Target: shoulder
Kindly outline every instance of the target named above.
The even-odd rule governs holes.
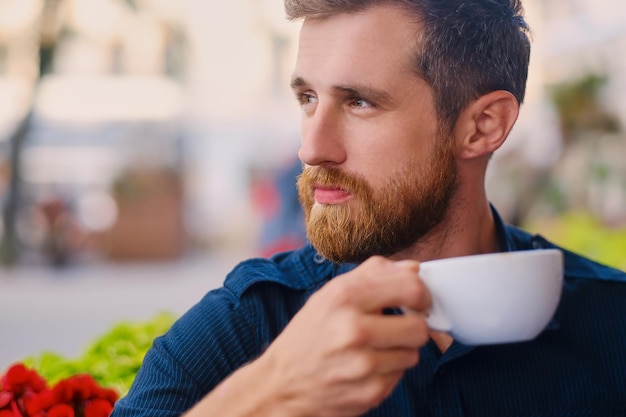
[[[222,287],[214,289],[205,294],[175,325],[182,329],[184,333],[206,335],[216,341],[240,339],[247,344],[254,344],[253,335],[257,338],[260,326],[273,326],[277,320],[281,324],[290,318],[305,301],[308,296],[332,277],[335,267],[330,262],[316,261],[316,251],[308,246],[301,249],[277,254],[270,258],[254,258],[239,263],[227,276]],[[285,305],[289,305],[291,309],[283,311]],[[238,338],[233,338],[234,333],[238,334]],[[274,314],[264,314],[271,310]]]
[[[510,225],[506,225],[506,233],[508,244],[512,250],[544,249],[551,248],[555,248],[563,251],[564,265],[564,271],[565,279],[574,280],[578,279],[619,282],[626,283],[626,272],[602,264],[587,257],[564,248],[550,241],[539,234],[531,234],[523,230]]]
[[[259,348],[270,339],[283,327],[304,303],[309,295],[331,278],[334,268],[329,262],[316,262],[316,252],[310,246],[298,250],[280,253],[270,258],[254,258],[239,263],[227,276],[222,287],[217,288],[204,295],[197,304],[178,320],[173,329],[182,335],[187,334],[187,340],[196,336],[204,339],[194,345],[216,344],[216,348],[223,349],[228,352],[233,348],[225,342],[238,343],[250,350],[245,352],[245,356],[254,356]]]
[[[228,274],[224,283],[224,288],[232,292],[239,299],[252,288],[266,284],[272,284],[287,289],[305,291],[315,289],[327,281],[334,275],[335,265],[319,256],[312,246],[306,245],[300,249],[278,253],[269,258],[253,258],[240,263]]]
[[[564,273],[566,279],[579,279],[605,281],[620,282],[626,284],[626,272],[600,263],[580,254],[571,251],[555,244],[538,235],[535,238],[542,242],[545,247],[551,247],[560,249],[563,253],[564,259]]]
[[[163,341],[171,352],[176,351],[176,357],[191,368],[196,368],[203,364],[240,365],[257,356],[278,334],[312,294],[333,275],[334,266],[327,262],[316,262],[314,249],[307,247],[298,250],[278,254],[271,258],[255,258],[240,263],[227,275],[223,286],[208,292],[174,324],[171,331]],[[223,369],[227,374],[231,369]]]

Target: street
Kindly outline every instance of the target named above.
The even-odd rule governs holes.
[[[170,312],[179,316],[199,300],[209,290],[221,285],[226,275],[245,255],[233,251],[222,253],[206,253],[190,255],[174,262],[122,263],[93,262],[83,265],[76,265],[57,270],[42,266],[25,266],[9,270],[0,268],[0,374],[12,363],[32,355],[37,355],[44,351],[51,351],[71,358],[79,356],[91,341],[108,331],[113,325],[121,321],[139,321],[148,319],[160,312]]]

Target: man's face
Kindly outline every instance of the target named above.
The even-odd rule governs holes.
[[[435,115],[431,88],[412,71],[412,49],[417,29],[413,19],[400,10],[389,6],[374,6],[362,13],[337,15],[323,20],[305,20],[301,31],[299,52],[292,86],[302,106],[302,145],[298,156],[307,165],[298,182],[299,195],[305,212],[309,239],[321,254],[335,262],[358,262],[376,254],[389,256],[409,247],[442,221],[454,191],[455,179],[455,163],[452,138],[442,134]]]

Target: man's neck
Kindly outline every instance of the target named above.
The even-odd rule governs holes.
[[[437,346],[442,354],[446,352],[446,351],[452,344],[454,340],[452,336],[447,333],[443,332],[435,331],[430,331],[430,337],[434,342]]]
[[[430,232],[409,248],[392,256],[391,259],[413,259],[421,262],[430,260],[500,251],[494,220],[488,203],[486,200],[481,203],[458,204],[449,208],[443,221]]]

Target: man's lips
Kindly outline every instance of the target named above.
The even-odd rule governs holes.
[[[322,186],[316,185],[314,188],[314,193],[315,201],[320,204],[338,204],[344,202],[352,197],[352,193],[343,189],[338,187]]]

